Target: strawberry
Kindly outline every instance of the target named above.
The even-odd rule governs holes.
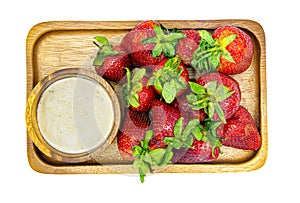
[[[186,97],[186,95],[190,94],[191,93],[189,90],[189,93],[183,95],[175,99],[171,104],[171,105],[180,110],[182,116],[186,122],[193,119],[198,119],[201,121],[203,121],[205,119],[206,115],[203,109],[197,110],[192,110],[194,109],[190,108],[189,103]]]
[[[137,67],[147,66],[156,64],[160,61],[167,57],[171,57],[175,55],[175,47],[177,44],[179,39],[185,36],[183,33],[171,33],[166,29],[159,23],[155,21],[147,20],[149,21],[144,21],[138,24],[135,28],[125,35],[120,45],[125,48],[131,55],[131,60],[133,64]]]
[[[189,75],[186,66],[182,63],[180,58],[176,56],[176,57],[171,58],[169,59],[165,59],[158,64],[153,68],[152,76],[149,80],[148,85],[153,85],[156,91],[157,92],[162,95],[162,97],[165,101],[165,102],[169,104],[174,101],[175,98],[181,96],[184,92],[187,87],[187,86],[189,79]]]
[[[240,29],[236,27],[227,25],[227,26],[220,27],[215,30],[212,35],[208,31],[202,30],[198,31],[201,38],[200,45],[194,53],[194,57],[191,63],[193,67],[199,70],[213,72],[217,70],[225,74],[238,74],[243,72],[249,68],[251,64],[253,56],[254,50],[254,46],[250,36]]]
[[[150,20],[145,21],[141,22],[137,25],[129,32],[125,35],[121,42],[121,46],[123,47],[130,53],[132,64],[137,67],[141,67],[143,66],[156,64],[164,58],[164,54],[158,57],[152,57],[152,51],[155,45],[153,44],[142,44],[142,40],[146,38],[151,37],[155,35],[154,30],[154,24],[158,26],[161,26],[158,22]]]
[[[221,121],[224,123],[236,112],[239,107],[241,99],[241,94],[238,82],[231,77],[227,75],[220,73],[208,73],[201,76],[197,81],[197,83],[190,82],[191,89],[194,93],[187,96],[191,108],[195,110],[203,109],[208,116],[210,118],[216,121]]]
[[[125,133],[121,131],[119,131],[117,135],[117,139],[118,149],[121,156],[125,159],[131,161],[135,160],[134,159],[132,156],[133,152],[133,146],[139,145],[139,140],[135,139],[131,137]]]
[[[145,67],[140,69],[135,69],[135,73],[131,76],[129,69],[125,69],[127,70],[127,83],[123,84],[122,91],[122,95],[124,100],[128,107],[130,107],[132,110],[141,112],[145,112],[150,110],[152,100],[156,97],[156,93],[152,86],[147,86],[148,79],[145,75],[146,71]]]
[[[239,108],[233,116],[228,120],[227,119],[227,123],[220,126],[217,131],[219,137],[224,138],[222,139],[222,143],[225,147],[226,146],[247,150],[256,150],[260,148],[261,144],[261,137],[259,133],[254,120],[251,115],[247,110],[247,109],[242,106],[239,107]]]
[[[192,148],[187,150],[185,149],[174,150],[174,154],[172,160],[173,163],[197,163],[210,162],[218,158],[219,154],[220,153],[219,148],[215,148],[212,154],[212,147],[210,143],[209,142],[199,141],[195,139],[192,144]]]
[[[150,129],[150,120],[147,113],[142,113],[133,111],[129,109],[128,110],[125,116],[122,128],[118,131],[117,137],[117,141],[118,147],[120,153],[125,159],[130,160],[134,160],[132,156],[133,151],[132,147],[140,144],[140,140],[144,139],[144,138],[146,131]]]
[[[184,130],[183,129],[183,122],[181,117],[176,123],[174,129],[175,138],[166,137],[164,141],[168,144],[168,147],[173,146],[173,152],[172,163],[190,163],[209,162],[214,160],[218,158],[220,152],[220,148],[222,145],[219,138],[216,134],[216,129],[220,126],[221,122],[206,121],[204,126],[200,123],[199,119],[194,119],[189,121]]]
[[[125,76],[126,70],[125,72],[125,67],[130,68],[131,66],[130,59],[128,55],[124,49],[120,46],[112,46],[109,42],[105,37],[98,36],[94,38],[97,42],[102,44],[102,46],[101,46],[95,42],[94,43],[99,49],[95,58],[93,62],[94,67],[95,65],[95,70],[98,74],[104,78],[112,81],[117,82],[122,78]]]
[[[183,63],[187,65],[191,65],[191,62],[193,58],[193,54],[198,47],[200,43],[200,36],[196,30],[182,30],[180,31],[186,35],[186,37],[185,38],[181,38],[178,42],[177,46],[176,47],[176,55],[177,55],[181,58]]]
[[[227,74],[237,74],[241,73],[245,71],[250,67],[252,60],[254,52],[254,46],[250,36],[240,29],[239,28],[227,25],[227,26],[220,27],[213,32],[212,36],[216,39],[221,43],[224,38],[225,40],[228,36],[232,35],[236,35],[235,39],[227,46],[226,45],[226,50],[229,52],[233,59],[234,63],[230,61],[226,60],[226,56],[225,58],[221,55],[220,61],[220,65],[218,67],[218,71]]]
[[[161,148],[165,148],[167,146],[164,142],[164,137],[174,137],[174,126],[176,122],[181,116],[179,109],[165,103],[165,102],[158,100],[153,100],[151,106],[153,107],[151,108],[152,126],[154,135],[152,139],[150,140],[149,145],[151,149]]]

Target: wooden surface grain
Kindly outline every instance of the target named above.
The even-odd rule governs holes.
[[[137,21],[107,21],[103,22],[77,21],[59,21],[55,22],[47,22],[36,25],[30,31],[27,38],[26,47],[27,77],[27,98],[34,86],[46,76],[58,70],[72,68],[81,68],[94,71],[92,63],[98,49],[93,44],[93,37],[99,35],[106,37],[115,45],[119,44],[123,36],[139,22]],[[248,70],[241,74],[232,76],[239,82],[242,94],[242,98],[241,105],[247,108],[254,118],[262,137],[262,146],[257,152],[253,151],[241,150],[225,147],[222,148],[224,153],[214,162],[206,164],[173,164],[161,169],[156,169],[156,172],[162,172],[179,173],[248,171],[260,168],[265,162],[267,155],[267,102],[266,93],[267,89],[266,84],[265,38],[263,29],[257,22],[246,20],[222,20],[200,21],[197,20],[193,21],[159,21],[168,28],[189,29],[205,29],[212,30],[220,26],[229,24],[241,28],[250,35],[255,46],[254,57],[251,66]],[[130,163],[122,159],[118,152],[116,139],[105,152],[96,155],[92,161],[77,164],[57,162],[46,156],[37,149],[27,135],[27,151],[29,163],[34,170],[45,173],[136,173],[131,167]],[[189,70],[190,75],[194,75],[193,70]]]

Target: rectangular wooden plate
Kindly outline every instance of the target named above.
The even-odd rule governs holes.
[[[168,28],[189,29],[201,29],[212,30],[224,25],[232,25],[241,28],[250,35],[254,43],[255,48],[254,57],[250,68],[243,73],[233,77],[239,82],[242,94],[242,99],[241,104],[247,108],[254,118],[259,129],[262,139],[262,147],[257,151],[240,150],[227,147],[222,147],[223,153],[216,161],[210,163],[200,164],[171,164],[164,168],[154,171],[165,173],[187,173],[210,172],[226,172],[249,171],[257,169],[264,165],[267,155],[267,120],[266,75],[265,46],[265,37],[263,29],[258,23],[248,20],[215,20],[203,21],[199,20],[189,21],[170,21],[159,21]],[[28,34],[26,46],[27,78],[27,98],[34,86],[45,76],[57,70],[68,68],[85,68],[94,71],[92,63],[98,48],[93,45],[93,37],[99,35],[107,37],[114,44],[119,44],[123,36],[133,28],[140,21],[115,21],[111,22],[107,21],[103,22],[77,21],[58,21],[41,23],[33,27]],[[118,151],[116,141],[102,154],[93,161],[77,164],[63,163],[59,163],[43,155],[35,146],[27,134],[27,151],[29,163],[34,170],[44,173],[110,173],[135,173],[138,171],[132,170],[131,163],[122,159]]]

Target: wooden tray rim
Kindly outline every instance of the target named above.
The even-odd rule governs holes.
[[[159,173],[181,173],[222,172],[242,172],[255,170],[260,168],[266,163],[268,147],[267,116],[267,98],[266,75],[266,60],[265,35],[262,26],[258,23],[252,20],[236,19],[229,19],[227,20],[158,20],[165,25],[171,24],[175,23],[178,28],[184,28],[185,23],[196,26],[191,28],[215,29],[215,28],[220,26],[229,24],[235,26],[248,30],[256,37],[260,48],[260,55],[259,59],[260,69],[259,73],[260,85],[260,126],[262,139],[263,141],[260,149],[253,158],[248,161],[236,164],[174,164],[164,169],[159,171]],[[57,31],[61,30],[66,31],[71,30],[89,30],[112,29],[130,29],[140,21],[135,21],[52,21],[39,23],[30,29],[26,41],[26,60],[27,94],[26,101],[36,81],[35,82],[34,72],[33,55],[36,42],[40,37],[49,32]],[[29,137],[27,131],[27,154],[30,167],[34,170],[41,173],[68,174],[110,174],[123,173],[122,170],[112,170],[111,168],[104,165],[83,165],[61,166],[52,165],[45,162],[37,155],[33,144]],[[121,168],[127,171],[132,171],[130,164],[115,164],[116,168]]]

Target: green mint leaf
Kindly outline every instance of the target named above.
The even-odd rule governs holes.
[[[141,68],[139,69],[134,69],[136,70],[133,75],[131,82],[133,83],[138,82],[144,77],[146,73],[146,69],[145,68]]]
[[[163,87],[162,92],[162,96],[164,99],[166,103],[170,104],[175,98],[177,93],[176,88],[174,88],[176,85],[174,80],[169,81],[171,82],[166,82]]]
[[[206,88],[199,84],[194,82],[189,82],[192,92],[196,93],[194,94],[199,94],[199,95],[207,93],[206,92]]]
[[[183,123],[183,117],[180,117],[176,122],[174,126],[174,134],[175,138],[176,138],[180,139],[182,135]]]
[[[233,35],[230,35],[224,38],[220,41],[220,45],[225,48],[226,47],[231,43],[233,42],[237,35],[235,34],[231,34]]]
[[[109,40],[108,42],[107,38],[101,36],[97,36],[93,38],[95,39],[95,40],[104,45],[109,43]]]
[[[226,123],[226,121],[224,113],[221,107],[217,101],[214,105],[216,112],[220,119],[223,123]]]
[[[234,63],[235,63],[235,62],[230,53],[230,52],[225,49],[222,51],[222,57],[228,61]]]

